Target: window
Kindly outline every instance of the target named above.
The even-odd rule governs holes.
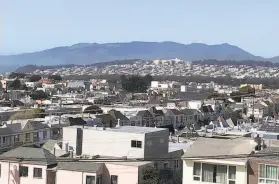
[[[15,142],[19,142],[20,140],[20,139],[19,135],[15,135],[14,140]]]
[[[162,145],[165,141],[165,139],[164,138],[160,138],[160,142]]]
[[[259,183],[272,183],[270,184],[277,183],[275,184],[279,183],[279,170],[278,166],[268,165],[260,164],[259,167]]]
[[[20,178],[21,177],[28,177],[28,167],[24,166],[20,166],[19,169]]]
[[[131,147],[137,148],[141,148],[142,146],[142,142],[140,141],[132,140],[131,143]]]
[[[102,184],[102,175],[98,175],[97,178],[97,183],[95,184]]]
[[[179,167],[179,160],[174,160],[174,169],[178,169]]]
[[[235,179],[236,181],[236,167],[234,166],[229,166],[229,172],[228,170],[229,175],[228,173],[229,184],[235,184],[236,183]]]
[[[111,175],[111,184],[118,184],[118,176],[116,175]]]
[[[42,178],[42,168],[34,168],[33,173],[33,177],[36,178]]]
[[[7,143],[7,137],[5,136],[3,137],[2,138],[2,143],[5,144]]]
[[[43,139],[47,139],[47,131],[43,131]]]
[[[26,133],[25,136],[25,141],[30,141],[30,133]]]
[[[86,184],[95,184],[95,176],[86,176]]]
[[[194,168],[193,173],[193,180],[198,181],[200,181],[201,176],[200,178],[201,172],[201,163],[194,163],[194,165],[193,170]]]
[[[235,184],[236,176],[236,167],[234,166],[220,165],[216,165],[204,163],[194,163],[193,172],[193,180],[198,181],[206,182],[211,183],[231,184]]]

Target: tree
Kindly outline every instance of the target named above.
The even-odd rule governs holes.
[[[86,113],[95,114],[99,113],[103,113],[103,111],[99,106],[95,105],[92,105],[86,108],[85,109],[83,112]]]
[[[55,81],[62,81],[62,77],[59,75],[52,75],[48,76],[48,79],[51,79]]]
[[[10,84],[8,87],[8,89],[13,90],[20,90],[21,86],[21,84],[20,80],[16,79],[11,83]]]
[[[33,93],[29,96],[34,100],[38,100],[47,99],[48,98],[48,94],[41,90],[37,91],[31,92]]]
[[[23,90],[28,91],[28,87],[24,84],[20,86],[20,90]]]
[[[8,77],[10,79],[19,78],[23,78],[27,75],[23,73],[19,73],[13,72],[11,73],[10,73]]]
[[[144,78],[137,75],[133,75],[127,78],[125,77],[122,77],[122,82],[121,80],[122,86],[122,88],[128,92],[135,93],[142,93],[146,92],[146,89],[147,91],[149,85],[148,84],[144,79]]]
[[[44,114],[45,111],[42,109],[36,108],[38,109],[30,109],[22,112],[18,112],[13,115],[8,119],[10,120],[26,119],[40,118],[44,118],[45,115]]]
[[[146,74],[148,75],[144,76],[144,80],[150,85],[151,85],[151,80],[152,82],[153,78],[150,74]]]
[[[29,81],[32,82],[36,82],[41,80],[41,76],[39,75],[33,75],[29,77]]]
[[[142,180],[139,181],[142,181],[138,184],[159,184],[159,174],[158,172],[154,167],[150,166],[145,166],[147,167],[143,168],[142,173]]]

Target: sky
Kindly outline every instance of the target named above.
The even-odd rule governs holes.
[[[79,43],[106,43],[140,41],[172,41],[185,44],[196,43],[216,44],[227,43],[237,46],[255,55],[266,57],[279,56],[279,51],[278,47],[279,41],[279,0],[171,0],[54,0],[0,0],[0,54],[11,54],[37,51],[60,46],[67,46]]]

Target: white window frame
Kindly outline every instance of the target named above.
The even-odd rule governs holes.
[[[14,142],[20,142],[20,134],[18,134],[14,136]]]
[[[269,164],[259,163],[258,166],[258,183],[261,184],[265,184],[267,180],[272,181],[276,181],[278,184],[279,180],[279,166],[274,164]],[[270,179],[266,177],[266,166],[274,166],[278,168],[278,179]],[[260,166],[263,165],[264,165],[264,168],[265,178],[260,177]],[[264,182],[260,182],[260,180],[264,180]]]
[[[218,166],[219,165],[226,166],[227,168],[227,184],[229,184],[230,181],[234,181],[235,184],[236,184],[236,177],[235,175],[235,179],[229,179],[229,167],[237,167],[234,165],[218,164],[207,163],[197,162],[193,162],[199,164],[200,164],[200,175],[194,175],[194,163],[193,166],[193,176],[192,178],[194,182],[209,183],[207,182],[203,182],[202,179],[203,164],[209,164]],[[194,180],[195,176],[197,178],[199,178],[199,180]]]

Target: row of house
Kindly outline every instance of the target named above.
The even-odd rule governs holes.
[[[63,138],[61,142],[49,140],[42,148],[36,148],[29,146],[19,147],[6,152],[0,156],[0,166],[1,170],[0,183],[15,184],[59,184],[71,182],[78,184],[114,184],[118,183],[125,184],[135,184],[144,183],[149,179],[147,173],[154,172],[158,173],[159,183],[175,183],[192,184],[202,183],[243,184],[278,183],[278,170],[279,166],[278,155],[279,148],[274,144],[263,147],[259,147],[259,142],[248,137],[236,137],[229,139],[225,137],[215,137],[209,138],[199,137],[194,141],[186,143],[173,143],[169,142],[168,129],[144,127],[123,126],[105,129],[94,127],[71,126],[63,128]]]

